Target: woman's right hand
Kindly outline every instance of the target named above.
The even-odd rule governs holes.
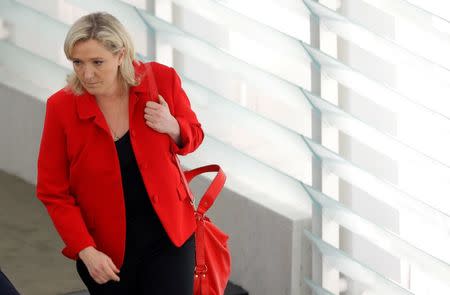
[[[110,257],[98,250],[91,246],[86,248],[79,252],[79,256],[86,266],[92,278],[99,284],[103,284],[111,280],[120,281],[119,275],[117,275],[120,271],[114,264]]]

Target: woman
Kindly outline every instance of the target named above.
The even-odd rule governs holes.
[[[67,34],[64,49],[67,58],[73,62],[74,74],[68,78],[68,85],[48,98],[38,161],[37,196],[44,203],[55,226],[66,246],[62,251],[64,255],[77,261],[77,271],[91,294],[192,294],[195,251],[194,231],[195,227],[194,210],[180,177],[174,154],[184,155],[194,151],[202,142],[204,134],[174,69],[154,62],[146,64],[135,61],[132,41],[120,22],[111,15],[104,13],[93,13],[85,16],[76,21]]]

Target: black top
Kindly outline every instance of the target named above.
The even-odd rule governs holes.
[[[165,232],[155,211],[151,203],[135,158],[130,139],[129,132],[128,132],[115,142],[115,144],[119,159],[122,178],[122,185],[124,196],[126,215],[126,223],[127,229],[126,233],[127,244],[131,242],[135,245],[145,246],[159,240],[165,236]]]

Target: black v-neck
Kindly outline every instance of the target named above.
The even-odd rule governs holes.
[[[129,136],[129,129],[124,135],[115,141],[114,140],[115,144],[119,144],[120,142],[125,141],[123,140]]]

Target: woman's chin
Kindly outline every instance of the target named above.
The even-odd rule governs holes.
[[[100,89],[96,87],[95,88],[93,87],[84,87],[84,88],[89,94],[94,95],[94,96],[99,94],[100,92],[101,94],[101,89]]]

